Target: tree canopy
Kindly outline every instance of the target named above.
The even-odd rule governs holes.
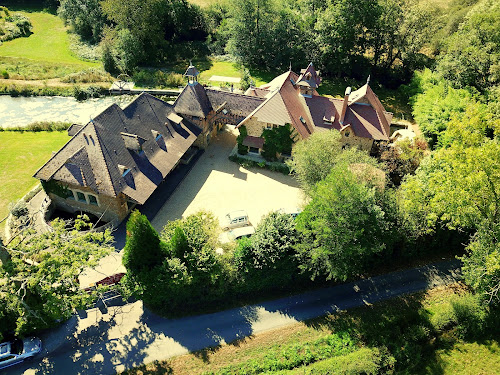
[[[9,243],[2,245],[4,254],[0,268],[0,336],[13,332],[17,335],[25,335],[37,330],[50,327],[60,320],[69,317],[75,309],[84,307],[93,300],[92,296],[80,288],[78,277],[84,269],[97,265],[99,259],[112,251],[112,237],[109,230],[103,233],[99,233],[92,231],[83,233],[73,228],[67,228],[65,221],[55,220],[52,224],[53,230],[39,235],[30,225],[21,228]]]

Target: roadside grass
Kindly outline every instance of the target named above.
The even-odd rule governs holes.
[[[459,333],[460,324],[440,328],[434,322],[443,320],[443,314],[451,309],[454,302],[470,300],[470,296],[460,283],[451,286],[436,288],[432,290],[334,314],[255,335],[228,344],[173,358],[166,361],[159,361],[123,372],[128,375],[165,374],[183,375],[200,374],[320,374],[333,373],[338,374],[385,373],[408,374],[500,374],[500,365],[498,332],[485,330],[481,340],[462,339]],[[498,313],[491,320],[498,318]]]
[[[52,151],[56,151],[69,140],[66,132],[31,132],[1,131],[0,137],[0,220],[7,216],[9,203],[19,199],[39,182],[32,176],[36,171],[40,167],[50,158]],[[3,225],[0,226],[3,230]]]

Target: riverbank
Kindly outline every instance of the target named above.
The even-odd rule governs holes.
[[[0,127],[5,128],[11,128],[22,127],[35,122],[60,122],[86,124],[91,118],[96,116],[112,104],[116,104],[123,108],[136,97],[127,95],[121,96],[110,96],[98,98],[94,98],[83,101],[78,101],[73,97],[51,96],[14,97],[5,95],[7,96],[0,96]]]

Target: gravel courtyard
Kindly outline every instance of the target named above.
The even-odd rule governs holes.
[[[227,126],[212,142],[190,172],[169,199],[163,206],[152,221],[152,224],[159,232],[168,221],[187,216],[201,210],[211,211],[222,222],[223,217],[229,212],[242,209],[247,211],[251,223],[256,226],[264,215],[271,211],[286,208],[303,207],[303,194],[299,189],[297,181],[293,177],[258,168],[246,169],[227,159],[236,142],[237,131],[233,127]]]

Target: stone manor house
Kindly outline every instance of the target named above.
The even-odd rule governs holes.
[[[316,91],[322,81],[312,63],[298,74],[290,70],[280,75],[267,84],[258,88],[250,88],[243,94],[223,91],[205,87],[198,83],[199,72],[191,64],[186,72],[187,84],[172,105],[144,92],[123,109],[114,104],[85,125],[73,125],[68,131],[71,139],[33,175],[41,181],[55,208],[69,212],[89,212],[117,226],[135,205],[143,205],[159,185],[179,163],[188,162],[197,148],[205,148],[210,142],[211,137],[225,125],[246,126],[248,134],[243,143],[254,153],[260,153],[265,140],[261,137],[263,129],[291,124],[293,130],[292,135],[294,141],[306,138],[315,131],[337,130],[341,132],[344,146],[370,150],[374,142],[389,141],[392,114],[385,111],[383,105],[367,83],[355,92],[348,87],[342,100],[321,96]]]

